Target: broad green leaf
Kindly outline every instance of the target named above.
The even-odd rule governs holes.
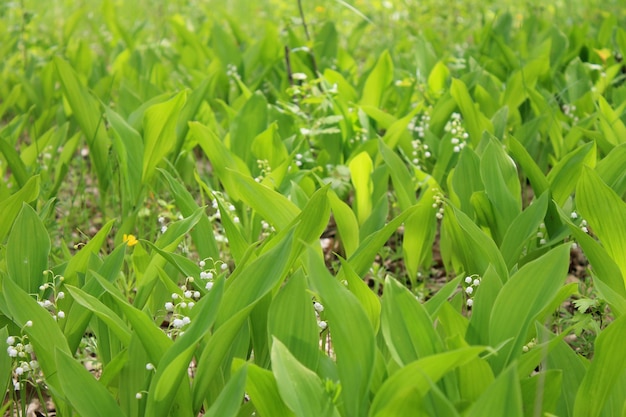
[[[501,144],[492,138],[486,147],[481,158],[480,171],[486,194],[491,203],[491,207],[495,218],[495,228],[491,229],[492,235],[497,244],[501,243],[507,228],[521,212],[521,189],[515,164],[502,148]]]
[[[189,122],[191,133],[202,149],[205,154],[210,160],[216,176],[222,183],[229,196],[237,202],[240,198],[240,194],[238,190],[239,185],[232,176],[229,170],[238,172],[244,175],[250,176],[250,171],[244,161],[233,154],[213,131],[207,127],[197,122]]]
[[[357,218],[360,226],[366,221],[372,212],[372,200],[373,184],[371,179],[373,168],[373,162],[367,152],[361,152],[350,161],[349,165],[351,180],[355,190],[355,200]]]
[[[608,399],[612,392],[620,392],[624,403],[623,395],[626,390],[623,377],[626,371],[626,355],[624,355],[624,336],[626,332],[626,317],[622,316],[611,324],[599,334],[596,340],[593,360],[579,387],[574,406],[574,417],[593,417],[601,415]]]
[[[551,186],[536,162],[531,156],[523,145],[512,136],[509,136],[507,143],[509,151],[516,162],[520,165],[521,169],[528,179],[534,191],[535,195],[541,195]]]
[[[232,152],[248,164],[249,169],[257,163],[253,159],[253,146],[255,137],[267,129],[268,118],[267,103],[265,96],[258,92],[253,94],[241,109],[230,126],[230,148]]]
[[[207,216],[202,216],[199,220],[197,225],[192,229],[190,233],[198,251],[199,257],[203,259],[211,257],[215,259],[219,258],[219,253],[212,226]],[[198,205],[195,201],[193,196],[182,184],[166,171],[160,169],[160,172],[165,178],[171,190],[181,214],[186,217],[191,215],[199,209]]]
[[[345,256],[348,258],[355,252],[359,245],[359,226],[356,217],[350,207],[338,197],[335,192],[331,190],[328,195],[329,201],[341,240],[341,242],[345,252]]]
[[[73,256],[68,263],[63,274],[65,279],[65,283],[70,285],[79,286],[79,281],[78,274],[84,274],[87,270],[91,256],[99,253],[107,238],[109,233],[115,222],[115,218],[103,225],[96,235]]]
[[[414,213],[406,219],[404,227],[404,236],[402,244],[403,252],[405,256],[405,263],[410,279],[414,280],[420,267],[425,269],[429,267],[432,256],[432,249],[437,230],[437,208],[434,198],[437,192],[432,186],[422,191],[422,195],[420,201],[414,210]]]
[[[348,289],[358,299],[369,318],[370,322],[375,333],[377,333],[380,326],[381,304],[380,298],[368,286],[365,282],[352,268],[349,262],[342,258],[339,258],[341,263],[341,269],[337,277],[341,281],[346,280]]]
[[[8,311],[2,311],[9,318],[28,335],[42,370],[46,378],[46,382],[56,395],[63,393],[58,371],[58,367],[55,357],[55,351],[60,350],[69,355],[70,351],[66,341],[57,323],[48,311],[43,308],[28,294],[11,280],[4,278],[2,282],[2,290]],[[32,326],[25,325],[30,321]]]
[[[494,267],[490,265],[487,270],[481,278],[479,287],[473,298],[472,312],[466,335],[466,340],[471,344],[480,344],[485,345],[489,344],[490,339],[489,334],[490,322],[490,318],[494,304],[501,290],[503,280],[498,275]]]
[[[141,187],[141,181],[144,150],[144,143],[141,135],[126,122],[120,115],[107,106],[105,109],[107,118],[112,128],[112,148],[118,155],[121,174],[120,176],[125,186],[125,190],[128,194],[121,197],[127,199],[129,207],[135,206]]]
[[[168,101],[151,106],[145,112],[143,121],[144,139],[144,149],[142,173],[142,181],[147,184],[151,179],[157,166],[162,160],[174,148],[176,141],[176,126],[180,112],[184,105],[186,100],[186,92],[182,91]]]
[[[385,278],[384,292],[385,296],[382,305],[382,332],[388,347],[395,361],[401,365],[406,365],[421,358],[441,352],[443,346],[430,316],[422,304],[407,289],[394,279],[389,277]]]
[[[39,174],[30,178],[22,188],[6,199],[0,202],[0,217],[3,221],[0,221],[0,241],[4,241],[4,239],[9,232],[12,226],[14,220],[21,210],[23,203],[29,203],[33,201],[38,197],[40,188],[40,179]]]
[[[12,376],[13,366],[13,359],[7,354],[2,354],[0,357],[0,389],[4,390],[5,393],[8,388],[8,384]],[[9,335],[6,325],[0,329],[0,340],[4,340],[6,341]]]
[[[562,373],[560,370],[547,370],[529,378],[521,380],[521,386],[524,408],[524,417],[533,417],[539,409],[543,414],[549,413],[553,414],[556,412],[557,402],[561,393]]]
[[[384,92],[393,80],[394,66],[389,52],[386,49],[379,57],[375,66],[368,76],[363,87],[360,104],[366,106],[381,107],[381,103]]]
[[[281,398],[276,379],[271,371],[264,369],[253,364],[248,364],[246,390],[249,394],[252,401],[261,417],[292,417],[294,415]]]
[[[562,158],[548,174],[547,178],[550,183],[550,187],[553,198],[559,206],[562,206],[574,189],[582,173],[583,166],[587,166],[594,167],[596,159],[596,153],[595,142],[590,142],[576,149]]]
[[[231,171],[226,173],[236,181],[239,193],[242,200],[251,207],[278,230],[286,228],[301,211],[283,195],[255,181],[250,177],[244,175],[234,171]]]
[[[80,363],[61,349],[57,348],[55,352],[58,365],[58,369],[59,379],[71,406],[81,415],[99,417],[122,416],[123,412],[119,407],[113,397],[103,385],[99,383],[89,371]],[[75,388],[80,386],[80,390]]]
[[[90,310],[100,318],[116,335],[126,347],[130,342],[131,333],[126,324],[118,315],[101,301],[89,294],[76,287],[66,285],[65,287],[76,302],[85,308]]]
[[[325,389],[321,379],[312,371],[299,362],[291,353],[278,339],[274,338],[272,344],[271,357],[273,370],[281,397],[287,406],[299,417],[339,417],[338,413],[329,394]]]
[[[405,210],[416,203],[415,190],[412,179],[401,158],[386,144],[381,139],[378,143],[380,153],[389,169],[389,170],[401,210]]]
[[[274,338],[281,341],[297,360],[306,367],[313,370],[317,369],[319,346],[319,329],[317,325],[311,298],[306,291],[306,282],[301,270],[290,278],[273,299],[269,312],[267,331]]]
[[[475,146],[477,146],[481,139],[484,131],[493,133],[493,127],[490,120],[482,114],[476,103],[472,99],[464,82],[458,79],[453,79],[450,89],[450,93],[460,109],[469,134],[469,141]]]
[[[506,231],[500,249],[503,257],[508,267],[511,268],[516,264],[526,244],[532,237],[536,237],[536,233],[545,216],[548,207],[549,197],[549,193],[545,193],[532,202],[530,206],[516,217],[512,222]]]
[[[562,245],[555,248],[536,260],[526,264],[506,282],[495,301],[491,314],[489,330],[490,345],[495,346],[511,339],[491,361],[496,374],[500,372],[521,354],[527,333],[535,318],[553,298],[566,279],[569,263],[569,245]]]
[[[352,256],[348,260],[353,269],[359,276],[363,276],[369,269],[380,248],[386,243],[389,238],[408,217],[415,212],[415,208],[413,207],[404,211],[381,229],[364,238],[362,242]]]
[[[469,417],[483,417],[500,416],[521,417],[524,415],[523,410],[522,393],[516,366],[512,365],[498,376],[491,385],[472,406],[466,415]]]
[[[245,393],[247,367],[244,366],[232,375],[230,380],[225,386],[216,400],[207,411],[204,415],[207,417],[236,417],[242,403],[242,399]]]
[[[626,144],[622,144],[612,149],[608,154],[597,163],[596,170],[599,175],[605,183],[611,187],[618,195],[623,196],[626,192],[626,170],[621,168],[626,165]]]
[[[600,241],[607,252],[619,267],[626,286],[626,244],[624,237],[626,233],[626,203],[602,181],[597,173],[588,167],[584,169],[576,190],[576,206],[582,215],[588,222],[591,228]]]
[[[6,255],[7,271],[10,278],[29,294],[37,293],[41,285],[46,281],[44,273],[48,268],[48,258],[51,247],[49,235],[42,221],[32,207],[23,202],[22,208],[14,224],[6,246]]]
[[[372,378],[375,360],[375,336],[367,315],[357,298],[351,293],[338,281],[331,276],[317,252],[310,248],[307,254],[308,258],[307,267],[309,281],[312,287],[320,297],[322,303],[325,307],[325,313],[333,342],[333,346],[337,359],[337,368],[342,388],[341,393],[342,403],[347,415],[362,415],[367,408],[370,384]]]
[[[216,317],[223,293],[224,279],[218,279],[209,294],[202,298],[194,307],[192,322],[185,331],[165,353],[156,366],[156,373],[151,382],[150,392],[146,408],[146,414],[153,416],[167,416],[173,403],[176,394],[181,383],[188,384],[184,379],[188,374],[188,368],[198,343],[210,330]]]
[[[84,135],[89,146],[90,152],[90,156],[94,163],[101,190],[107,190],[110,179],[110,166],[108,153],[110,144],[110,140],[107,135],[100,107],[98,102],[80,82],[76,73],[68,63],[58,56],[53,58],[62,87],[63,87],[64,95],[70,105],[72,112]]]
[[[432,384],[457,367],[469,362],[476,358],[485,348],[478,346],[473,346],[454,350],[426,357],[406,365],[389,377],[383,384],[374,397],[368,416],[373,417],[386,417],[410,415],[424,415],[420,411],[426,395],[430,389]]]

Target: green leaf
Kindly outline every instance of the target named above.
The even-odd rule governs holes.
[[[268,118],[267,103],[265,96],[259,92],[255,92],[248,100],[237,114],[230,127],[230,148],[232,152],[248,164],[250,170],[256,163],[253,157],[252,149],[255,137],[267,129]]]
[[[236,417],[242,403],[246,383],[247,367],[244,366],[234,373],[216,400],[207,411],[204,415],[207,417]]]
[[[405,263],[410,279],[414,280],[420,267],[425,269],[429,267],[430,261],[432,257],[432,249],[436,235],[437,227],[437,216],[438,207],[433,207],[435,195],[438,191],[432,187],[422,190],[422,195],[420,201],[414,210],[414,213],[406,219],[402,247],[405,258]]]
[[[317,369],[319,354],[319,331],[310,295],[307,294],[305,278],[301,270],[290,278],[273,299],[269,312],[268,323],[268,334],[281,341],[300,363],[310,369]]]
[[[521,417],[524,415],[523,411],[522,394],[516,365],[512,365],[500,375],[472,406],[466,416],[469,417],[483,417],[500,416]]]
[[[366,221],[372,212],[372,200],[373,184],[371,179],[373,168],[373,163],[368,153],[364,151],[353,157],[349,164],[351,180],[355,190],[355,200],[357,218],[360,226]]]
[[[210,330],[217,316],[217,312],[223,295],[224,279],[218,279],[210,292],[197,303],[193,311],[192,322],[182,335],[167,350],[156,366],[156,373],[151,382],[150,393],[146,407],[146,414],[153,416],[168,416],[177,392],[181,384],[189,384],[186,380],[189,364],[192,359],[198,343]]]
[[[342,258],[339,258],[341,265],[341,269],[337,277],[341,281],[346,280],[349,291],[358,299],[369,318],[369,320],[375,333],[377,333],[380,326],[381,302],[379,297],[372,291],[361,277],[354,271],[349,262]]]
[[[553,198],[560,207],[569,197],[574,189],[582,173],[583,166],[595,166],[596,154],[595,142],[589,142],[564,156],[549,173],[547,178],[550,183],[550,187]]]
[[[90,152],[90,156],[94,163],[99,183],[101,190],[107,190],[110,179],[110,168],[108,151],[109,151],[110,140],[106,133],[101,110],[98,102],[80,82],[76,73],[68,63],[57,56],[53,58],[62,87],[63,87],[64,95],[70,106],[74,116],[84,135],[89,146]]]
[[[307,254],[308,258],[307,266],[308,278],[312,287],[320,297],[322,303],[325,307],[325,313],[333,342],[333,346],[337,359],[337,367],[342,389],[341,394],[342,402],[347,415],[362,415],[367,408],[370,383],[373,374],[375,358],[375,336],[367,315],[357,298],[335,279],[331,276],[317,252],[310,248]]]
[[[61,350],[69,355],[70,351],[65,338],[58,325],[49,312],[41,307],[33,298],[11,280],[4,278],[2,282],[2,290],[8,311],[3,311],[17,326],[24,329],[24,333],[28,336],[43,372],[46,377],[46,382],[51,388],[55,394],[63,392],[61,386],[55,354],[55,350]],[[26,326],[28,321],[32,322],[32,326]]]
[[[57,348],[55,352],[58,365],[59,380],[61,381],[65,394],[71,405],[80,415],[87,416],[101,417],[120,416],[124,415],[112,396],[104,386],[98,382],[90,372],[81,364],[64,351]]]
[[[183,91],[165,102],[153,105],[145,111],[143,122],[144,136],[144,149],[142,175],[142,183],[148,183],[151,179],[157,166],[162,160],[174,148],[176,141],[176,126],[180,112],[184,105],[186,100],[186,92]]]
[[[406,365],[389,377],[383,384],[374,397],[368,416],[373,417],[384,417],[414,415],[424,415],[418,411],[423,408],[424,398],[435,382],[457,367],[469,362],[476,358],[485,348],[478,346],[472,346],[429,356]]]
[[[38,197],[40,188],[40,179],[39,174],[30,178],[22,188],[6,199],[0,202],[0,217],[3,221],[0,221],[0,241],[4,241],[4,239],[10,230],[14,220],[21,210],[23,203],[29,203],[33,201]]]
[[[491,361],[496,374],[507,366],[521,354],[527,333],[535,318],[554,297],[566,278],[569,264],[569,245],[562,245],[555,248],[536,260],[525,265],[506,282],[495,301],[491,314],[489,330],[490,345],[495,346],[511,339]]]
[[[401,158],[386,144],[380,139],[378,143],[380,153],[389,169],[394,187],[401,210],[405,210],[416,203],[415,190],[412,179]]]
[[[379,57],[375,66],[368,76],[363,87],[363,89],[360,104],[366,106],[381,107],[381,103],[384,92],[393,80],[394,66],[389,51],[385,50]]]
[[[297,216],[300,212],[300,209],[283,195],[255,181],[250,177],[235,171],[230,171],[226,173],[236,181],[241,199],[263,217],[279,231],[287,227]]]
[[[249,394],[252,402],[257,410],[260,416],[265,417],[293,417],[294,415],[281,398],[276,380],[272,372],[252,364],[248,364],[248,377],[246,385],[246,390]]]
[[[525,210],[521,213],[512,221],[505,234],[500,249],[503,257],[508,267],[511,268],[516,264],[526,244],[532,237],[536,237],[536,233],[546,214],[548,207],[549,197],[549,193],[545,193],[537,199]]]
[[[321,380],[315,373],[300,363],[278,339],[274,338],[272,344],[271,356],[272,362],[272,369],[275,376],[279,391],[284,402],[298,417],[339,417],[328,392],[326,392]]]
[[[624,355],[623,343],[626,332],[626,317],[623,316],[616,320],[600,333],[596,339],[594,357],[588,370],[583,379],[576,396],[573,417],[593,417],[601,415],[608,399],[612,392],[622,393],[622,403],[624,399],[623,394],[626,390],[623,377],[626,371],[626,355]]]
[[[460,79],[453,79],[450,89],[450,93],[460,109],[469,134],[471,143],[475,146],[477,146],[481,139],[484,131],[493,133],[493,127],[490,120],[481,112],[477,105],[472,99],[465,84]]]
[[[337,196],[335,192],[331,190],[328,195],[329,201],[341,240],[341,242],[345,252],[345,256],[349,258],[357,250],[359,243],[359,226],[356,217],[350,207]]]
[[[24,202],[22,208],[13,226],[7,243],[6,254],[7,271],[10,278],[16,282],[20,287],[30,294],[39,292],[39,287],[46,281],[44,273],[48,268],[48,258],[51,247],[51,242],[46,229],[43,223],[33,208]]]
[[[581,214],[588,222],[595,235],[597,236],[609,255],[619,267],[626,285],[626,242],[624,238],[626,234],[626,203],[600,179],[599,175],[589,167],[584,169],[576,190],[576,205]]]
[[[382,306],[382,332],[394,360],[401,365],[406,365],[421,358],[438,353],[442,350],[442,343],[429,314],[421,303],[407,289],[394,279],[386,277],[384,287],[385,297]]]
[[[65,286],[76,302],[87,309],[91,310],[95,314],[112,330],[125,347],[130,343],[131,332],[124,321],[112,310],[99,300],[78,288],[68,285]]]

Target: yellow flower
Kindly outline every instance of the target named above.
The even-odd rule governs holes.
[[[326,9],[322,6],[319,6],[319,5],[315,7],[315,12],[320,13],[324,13]]]
[[[134,235],[130,234],[124,234],[123,237],[123,242],[127,243],[128,246],[133,246],[137,244],[138,242],[138,241]]]

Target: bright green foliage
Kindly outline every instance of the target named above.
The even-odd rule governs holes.
[[[626,170],[626,17],[620,1],[548,2],[541,8],[518,2],[437,2],[232,0],[137,2],[56,0],[50,7],[25,0],[0,3],[0,322],[0,384],[7,400],[0,415],[26,415],[35,397],[52,400],[57,416],[212,417],[623,416],[626,409]]]

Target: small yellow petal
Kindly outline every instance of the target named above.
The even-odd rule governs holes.
[[[138,242],[138,241],[134,235],[130,234],[124,234],[123,237],[123,242],[127,243],[128,246],[133,246],[137,244]]]

